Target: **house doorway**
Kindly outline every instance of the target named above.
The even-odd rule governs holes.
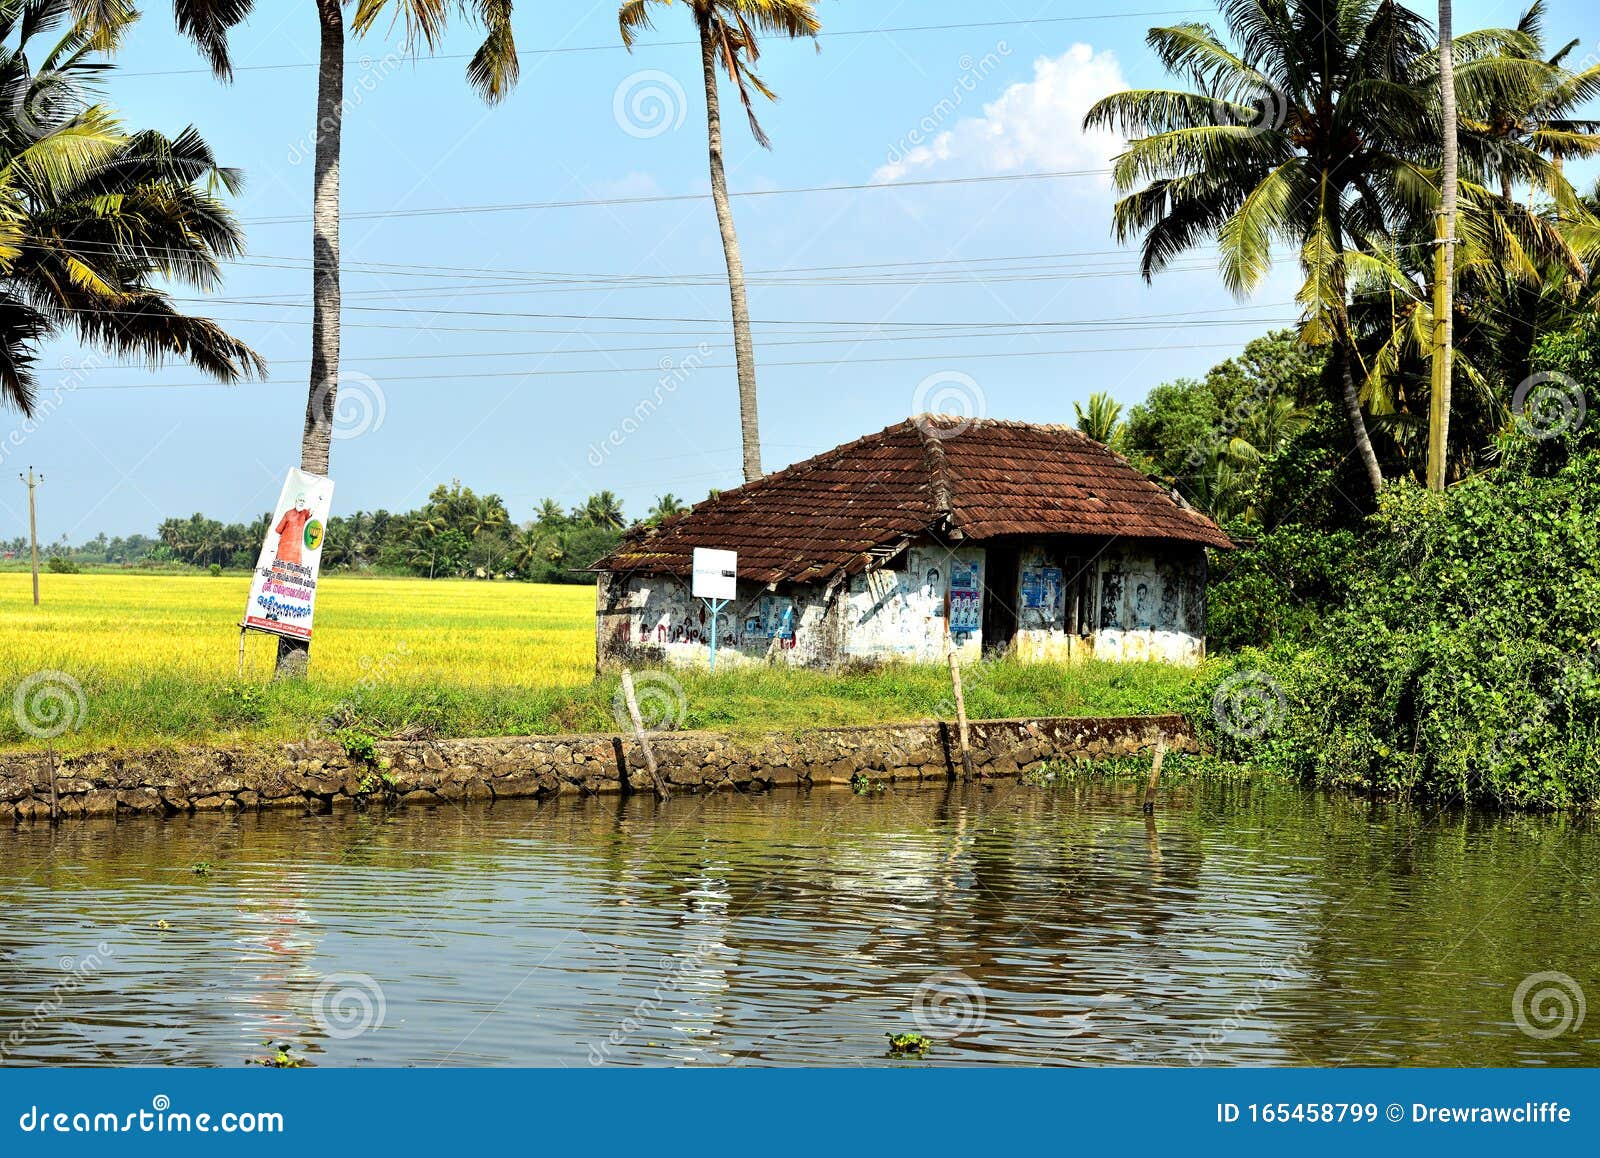
[[[986,552],[983,574],[984,596],[983,600],[982,645],[985,654],[1003,651],[1010,646],[1016,633],[1020,555],[1015,547],[989,547]]]

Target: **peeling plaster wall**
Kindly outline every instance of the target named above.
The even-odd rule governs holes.
[[[1094,658],[1125,661],[1154,660],[1197,665],[1204,657],[1206,559],[1204,549],[1175,544],[1165,548],[1114,545],[1079,563],[1068,550],[1041,546],[1023,548],[1018,562],[1016,655],[1026,661],[1069,662]]]
[[[774,593],[758,583],[740,581],[737,599],[723,611],[719,628],[719,664],[777,662],[822,668],[850,659],[940,662],[952,648],[966,661],[981,658],[987,559],[984,547],[951,548],[930,541],[912,545],[889,566],[858,574],[831,590],[819,584],[786,585]],[[1204,658],[1205,558],[1203,548],[1183,546],[1064,546],[1052,544],[1023,547],[1017,558],[1015,655],[1027,662],[1069,662],[1091,658],[1197,663]],[[601,576],[597,594],[598,659],[703,665],[709,662],[710,610],[691,594],[687,582],[667,575]]]
[[[1094,636],[1094,653],[1097,658],[1124,661],[1157,661],[1197,664],[1204,659],[1206,558],[1203,550],[1198,547],[1160,552],[1131,548],[1103,559],[1099,570],[1099,617]]]
[[[600,656],[642,655],[685,666],[708,664],[712,613],[703,601],[692,596],[688,582],[671,576],[601,577],[597,609]],[[768,592],[762,584],[740,581],[737,598],[721,611],[718,627],[718,663],[765,662],[767,658],[805,666],[823,666],[838,655],[836,598],[830,599],[822,586],[804,585],[780,592]]]
[[[976,661],[981,657],[982,600],[984,553],[980,548],[953,549],[931,544],[909,547],[895,565],[851,577],[841,617],[841,650],[846,656],[923,662],[942,662],[953,644],[959,656]]]

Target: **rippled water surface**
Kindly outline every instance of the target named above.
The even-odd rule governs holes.
[[[887,1064],[885,1032],[921,1029],[936,1047],[918,1063],[1600,1064],[1600,1013],[1579,1025],[1583,988],[1598,996],[1600,840],[1591,826],[1555,819],[1430,812],[1276,789],[1217,784],[1171,790],[1148,820],[1132,787],[911,787],[858,797],[843,789],[705,798],[516,802],[470,808],[68,823],[0,832],[0,1049],[7,1063],[240,1065],[280,1041],[318,1065]]]

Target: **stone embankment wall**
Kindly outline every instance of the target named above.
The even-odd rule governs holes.
[[[288,807],[320,811],[365,799],[413,804],[653,791],[643,752],[634,739],[611,734],[424,741],[379,741],[375,763],[352,757],[332,742],[264,749],[193,749],[55,757],[42,753],[0,754],[0,820],[48,820],[53,811],[66,818]],[[650,740],[660,771],[675,793],[846,783],[859,776],[888,781],[953,779],[962,769],[955,725],[923,722],[742,736],[697,732],[658,733]],[[1140,754],[1163,742],[1175,750],[1197,750],[1195,739],[1182,716],[1083,719],[1063,718],[975,721],[969,726],[973,762],[979,778],[1019,776],[1054,761],[1093,760]]]

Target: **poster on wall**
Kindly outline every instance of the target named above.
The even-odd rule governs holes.
[[[334,484],[330,478],[290,469],[270,520],[252,582],[243,627],[299,640],[310,640],[316,588]]]
[[[1062,583],[1062,572],[1060,568],[1044,566],[1029,566],[1022,570],[1020,582],[1021,605],[1024,610],[1040,610],[1053,613],[1058,607]]]
[[[979,562],[955,559],[950,564],[949,597],[949,616],[948,623],[950,634],[959,641],[981,629],[981,568]]]

